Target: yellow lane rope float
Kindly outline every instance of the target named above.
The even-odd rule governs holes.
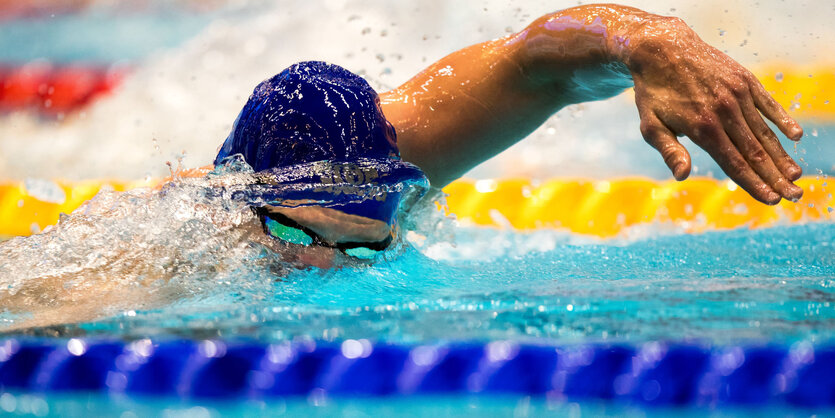
[[[772,63],[759,67],[754,71],[764,86],[775,98],[781,105],[790,110],[790,114],[794,117],[806,120],[813,119],[830,122],[835,120],[835,104],[830,101],[835,99],[835,65],[821,65],[804,67],[789,63],[782,64]]]
[[[733,182],[704,178],[694,178],[683,182],[650,180],[638,178],[603,181],[555,179],[536,184],[524,179],[457,181],[443,190],[448,194],[448,210],[464,222],[478,225],[505,226],[523,230],[551,227],[566,229],[576,233],[608,237],[617,235],[627,227],[651,223],[668,223],[692,233],[712,229],[725,229],[745,226],[754,227],[770,226],[782,222],[822,221],[835,219],[831,207],[835,205],[825,179],[806,177],[796,183],[806,191],[798,203],[784,201],[775,206],[767,206],[754,200]]]
[[[784,201],[775,206],[767,206],[755,201],[732,182],[705,178],[696,178],[681,182],[634,178],[600,181],[581,179],[555,179],[538,183],[525,179],[481,180],[461,180],[443,189],[448,194],[446,210],[455,215],[462,223],[525,230],[541,228],[559,228],[577,233],[606,237],[618,235],[627,227],[651,223],[668,224],[689,232],[742,227],[761,227],[784,223],[835,220],[835,201],[825,178],[804,177],[796,183],[806,191],[798,203]],[[119,190],[155,185],[148,182],[118,182],[85,181],[56,183],[66,196],[60,203],[44,201],[29,193],[24,183],[0,183],[0,237],[28,235],[56,222],[60,213],[70,213],[103,188]]]

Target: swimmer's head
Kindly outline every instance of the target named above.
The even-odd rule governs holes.
[[[400,159],[395,130],[383,115],[378,95],[364,79],[338,66],[320,62],[303,62],[292,66],[258,85],[238,117],[231,132],[215,160],[216,165],[226,158],[238,154],[258,173],[262,183],[272,187],[259,188],[255,196],[248,196],[253,205],[290,219],[331,244],[362,242],[382,242],[390,238],[395,215],[399,205],[403,185],[409,183],[427,184],[424,175],[418,168]]]

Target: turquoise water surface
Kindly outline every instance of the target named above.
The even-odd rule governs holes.
[[[0,244],[0,265],[14,273],[2,279],[9,300],[26,308],[8,309],[0,317],[7,324],[21,323],[34,314],[72,304],[68,300],[88,295],[100,309],[75,315],[76,324],[50,324],[36,333],[116,337],[166,336],[248,338],[272,342],[298,338],[326,340],[356,338],[401,343],[447,340],[543,340],[558,343],[594,342],[695,341],[713,344],[798,341],[827,342],[835,337],[835,251],[835,223],[818,223],[686,234],[667,226],[653,225],[633,230],[623,237],[604,241],[550,229],[527,233],[489,228],[462,227],[434,210],[419,210],[403,221],[400,243],[372,264],[337,258],[338,269],[296,269],[264,246],[242,238],[240,231],[254,219],[247,209],[184,200],[197,192],[185,187],[165,191],[103,194],[46,233]],[[69,276],[60,286],[32,287],[64,272]],[[16,303],[14,297],[35,293],[38,298]]]
[[[164,398],[118,398],[90,395],[43,395],[8,394],[5,399],[0,398],[0,409],[14,416],[108,416],[132,417],[153,416],[178,417],[268,416],[341,417],[452,417],[468,415],[482,417],[635,417],[668,417],[673,416],[687,418],[706,417],[806,417],[820,411],[774,407],[725,408],[721,409],[661,407],[645,408],[634,405],[590,401],[580,402],[567,402],[563,400],[499,395],[483,396],[420,396],[395,398],[323,399],[290,398],[267,401],[214,402],[208,401],[196,403]]]
[[[334,271],[306,270],[248,289],[189,300],[159,309],[83,324],[79,328],[95,335],[215,334],[226,337],[253,337],[270,341],[303,336],[318,339],[363,338],[401,342],[546,338],[560,342],[676,340],[696,340],[715,343],[732,343],[757,341],[788,342],[800,339],[827,341],[835,337],[835,257],[832,244],[835,239],[835,224],[814,224],[754,230],[711,232],[699,235],[669,235],[622,242],[572,242],[572,237],[550,232],[526,234],[474,229],[455,230],[457,248],[449,249],[451,260],[433,260],[410,246],[397,256],[371,266],[349,267]],[[551,247],[538,252],[521,250],[539,245]],[[480,255],[470,258],[462,254],[468,250]]]

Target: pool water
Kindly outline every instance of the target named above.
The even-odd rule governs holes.
[[[46,334],[128,337],[166,336],[248,338],[271,342],[304,338],[322,340],[361,338],[397,343],[505,339],[522,341],[638,343],[660,339],[725,344],[761,342],[786,343],[802,340],[825,342],[835,337],[835,293],[835,223],[792,224],[753,230],[743,229],[687,234],[665,224],[630,229],[617,239],[597,240],[548,228],[531,232],[461,226],[435,209],[436,196],[418,204],[412,212],[401,217],[400,243],[371,264],[341,257],[338,269],[296,268],[243,233],[256,221],[246,205],[209,192],[208,180],[190,180],[158,190],[141,189],[126,193],[104,192],[42,234],[10,240],[0,245],[0,284],[5,310],[0,316],[8,331],[35,326]]]
[[[831,243],[835,241],[835,224],[815,224],[750,231],[742,230],[652,237],[626,242],[572,242],[572,238],[555,232],[528,234],[471,229],[455,230],[457,249],[445,241],[428,250],[450,258],[436,261],[410,246],[390,261],[327,272],[314,269],[294,272],[281,280],[252,279],[259,284],[233,291],[222,285],[209,294],[150,311],[125,314],[77,326],[89,335],[192,335],[214,334],[226,337],[252,337],[272,341],[304,336],[316,339],[369,338],[397,342],[422,342],[440,340],[546,339],[561,342],[677,340],[695,340],[719,344],[749,342],[829,341],[835,336],[835,265]]]
[[[14,416],[112,416],[131,417],[154,416],[177,417],[270,416],[343,417],[369,417],[396,416],[412,418],[425,417],[451,417],[469,414],[481,417],[631,417],[639,418],[650,417],[780,417],[807,416],[815,411],[781,408],[726,408],[721,410],[663,407],[647,409],[629,405],[590,401],[579,403],[539,398],[493,395],[489,397],[469,396],[448,397],[442,396],[428,396],[380,399],[358,399],[342,398],[313,400],[294,398],[265,401],[248,401],[238,402],[206,401],[199,404],[164,398],[121,398],[93,395],[51,395],[47,397],[9,393],[0,399],[0,408]]]

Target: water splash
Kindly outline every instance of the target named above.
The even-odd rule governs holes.
[[[39,179],[27,178],[24,182],[24,187],[29,195],[39,200],[46,202],[58,204],[63,204],[66,200],[66,194],[60,186],[51,181]]]
[[[37,235],[15,238],[0,244],[0,304],[6,312],[0,314],[0,322],[12,328],[49,325],[71,321],[89,321],[97,318],[194,302],[198,305],[232,303],[243,294],[258,300],[271,292],[272,283],[302,266],[291,249],[277,252],[250,209],[251,204],[266,203],[251,194],[263,187],[304,190],[314,186],[306,183],[282,184],[282,180],[304,177],[312,171],[328,171],[333,168],[321,163],[272,171],[269,175],[270,184],[264,185],[265,173],[255,173],[239,159],[232,158],[205,178],[177,178],[161,187],[137,189],[126,192],[103,191],[69,215],[63,214],[57,224]],[[355,185],[344,189],[339,203],[360,201],[396,189],[412,200],[419,189],[413,182],[382,185]],[[350,266],[351,260],[344,256],[337,262]],[[317,201],[304,203],[327,205],[334,202]]]

